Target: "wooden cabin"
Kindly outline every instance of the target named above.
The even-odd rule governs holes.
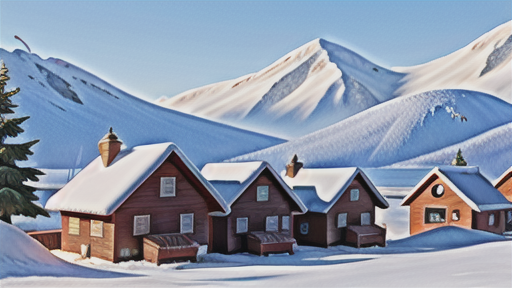
[[[293,253],[292,245],[296,242],[292,237],[292,213],[296,212],[301,213],[305,212],[306,208],[300,200],[284,182],[269,164],[261,161],[255,162],[233,163],[210,163],[205,165],[201,171],[204,176],[217,190],[221,194],[231,211],[230,213],[212,213],[211,232],[212,241],[208,248],[210,252],[226,253],[249,252],[257,254],[263,254],[285,252]]]
[[[209,239],[208,212],[229,213],[229,209],[225,202],[210,183],[203,178],[199,171],[174,143],[165,143],[142,146],[121,150],[120,142],[114,133],[110,132],[99,143],[101,155],[90,163],[65,186],[48,200],[46,209],[61,211],[62,225],[61,250],[80,253],[82,245],[90,245],[90,255],[115,262],[133,259],[143,259],[143,238],[149,235],[175,233],[183,234],[199,244],[207,244]]]
[[[509,202],[512,202],[512,167],[508,169],[498,178],[493,183],[496,189],[502,193]],[[512,209],[507,211],[506,212],[506,225],[505,230],[508,231],[512,231]]]
[[[284,180],[299,197],[309,210],[306,214],[294,216],[294,236],[298,244],[325,247],[343,244],[357,247],[378,245],[385,246],[386,229],[375,224],[375,207],[386,209],[389,205],[370,180],[360,169],[354,167],[350,168],[293,168],[298,164],[302,167],[301,163],[292,161],[288,166]]]
[[[410,234],[414,235],[426,231],[445,226],[457,226],[469,229],[477,229],[500,234],[505,231],[505,216],[507,210],[512,209],[512,204],[484,177],[480,173],[478,167],[445,166],[433,168],[402,201],[401,206],[410,206]]]

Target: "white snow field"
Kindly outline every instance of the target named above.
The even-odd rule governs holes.
[[[453,227],[445,227],[404,239],[389,243],[388,247],[354,248],[342,246],[332,247],[327,249],[307,246],[297,246],[295,255],[286,255],[258,256],[245,253],[232,255],[212,254],[200,254],[198,263],[156,264],[141,261],[137,262],[133,261],[115,264],[96,258],[77,260],[77,254],[53,250],[54,254],[88,268],[94,268],[107,273],[126,273],[137,277],[106,278],[97,279],[72,275],[65,277],[51,277],[44,276],[20,278],[10,277],[0,280],[1,287],[512,287],[512,242],[501,236],[485,232]]]
[[[421,65],[409,67],[394,67],[394,71],[408,74],[403,80],[403,85],[396,91],[400,95],[415,94],[432,90],[445,89],[457,89],[474,90],[493,95],[512,104],[512,88],[510,84],[512,77],[512,21],[509,21],[486,33],[466,46],[448,55]]]
[[[128,277],[131,275],[96,270],[69,263],[52,255],[45,247],[18,228],[0,220],[0,279],[11,277],[19,277],[40,276],[63,277],[103,278],[120,277]],[[0,281],[0,286],[4,287]]]
[[[512,105],[493,96],[473,91],[459,90],[438,90],[397,98],[375,106],[331,126],[297,139],[256,152],[236,157],[229,161],[245,161],[264,160],[268,162],[278,171],[282,171],[296,153],[307,168],[321,167],[381,167],[404,161],[454,145],[449,151],[453,150],[460,143],[489,131],[512,122]],[[511,139],[505,139],[509,133],[507,129],[498,129],[496,138],[504,138],[499,141],[495,141],[485,149],[478,150],[479,156],[469,165],[480,166],[482,173],[490,179],[496,178],[511,165],[510,150],[506,148]],[[442,154],[445,158],[442,162],[450,161],[455,157],[456,152],[450,155]],[[481,161],[489,158],[497,160],[495,162]],[[466,117],[468,121],[461,121],[462,116]],[[482,139],[489,138],[482,135]]]
[[[234,79],[186,91],[171,98],[157,100],[159,105],[208,119],[289,139],[299,137],[328,126],[371,107],[396,97],[443,89],[460,89],[477,91],[492,95],[511,103],[512,95],[510,80],[512,76],[512,20],[499,26],[457,51],[446,56],[421,65],[409,67],[399,67],[389,70],[371,62],[352,51],[322,39],[316,39],[294,50],[261,71]]]
[[[8,68],[10,78],[7,89],[21,88],[20,92],[11,99],[20,106],[15,110],[14,117],[31,116],[21,125],[25,132],[11,141],[19,143],[36,139],[42,140],[33,147],[34,154],[23,164],[34,167],[58,169],[63,168],[82,168],[99,154],[97,144],[111,126],[127,147],[165,142],[175,142],[196,165],[201,166],[208,162],[218,161],[247,152],[254,151],[283,142],[283,140],[239,129],[160,107],[123,92],[95,76],[63,60],[51,58],[44,60],[33,54],[18,50],[10,52],[0,48],[0,57]]]

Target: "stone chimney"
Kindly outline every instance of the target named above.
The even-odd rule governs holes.
[[[286,176],[291,177],[289,178],[294,178],[298,172],[303,166],[303,163],[299,162],[298,161],[298,156],[295,154],[290,163],[286,167]]]
[[[98,142],[98,146],[99,150],[102,160],[104,166],[107,167],[110,165],[120,151],[122,143],[119,139],[118,141],[118,137],[113,131],[111,126],[109,132]]]

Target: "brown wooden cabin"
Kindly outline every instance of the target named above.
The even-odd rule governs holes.
[[[496,189],[502,193],[509,202],[512,202],[512,167],[511,167],[505,171],[499,178],[494,181],[494,185]],[[512,231],[512,209],[507,211],[506,212],[506,225],[505,230],[508,231]]]
[[[256,254],[263,254],[283,252],[293,253],[292,247],[295,241],[292,237],[292,213],[297,212],[302,213],[307,210],[300,200],[282,180],[268,163],[261,161],[255,162],[233,163],[210,163],[205,165],[201,171],[204,176],[217,190],[229,205],[231,213],[212,213],[211,232],[212,243],[208,246],[209,252],[226,253],[250,252]],[[254,243],[258,243],[259,249],[256,249]]]
[[[143,259],[143,238],[148,235],[172,233],[181,233],[200,244],[207,244],[209,239],[208,224],[208,213],[213,211],[228,213],[229,208],[210,183],[203,178],[199,171],[174,143],[165,143],[141,146],[120,151],[120,145],[110,143],[101,149],[103,139],[100,143],[101,156],[91,162],[64,187],[49,199],[46,205],[46,209],[62,211],[62,250],[80,253],[82,244],[90,244],[90,255],[115,262],[133,259]],[[117,137],[113,137],[112,132],[104,137],[112,142],[117,141]]]
[[[307,245],[325,247],[343,244],[357,247],[378,245],[385,246],[386,229],[375,224],[375,206],[388,209],[389,205],[365,174],[358,168],[311,168],[293,169],[294,163],[287,165],[287,171],[284,180],[300,198],[309,210],[306,214],[294,216],[294,235],[299,245]]]
[[[402,201],[402,206],[410,206],[410,234],[414,235],[426,231],[445,226],[457,226],[469,229],[477,229],[499,234],[505,232],[505,214],[507,210],[512,209],[512,204],[484,177],[480,173],[478,167],[445,166],[433,168]]]

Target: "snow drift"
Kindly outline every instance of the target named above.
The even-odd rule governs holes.
[[[63,277],[100,278],[122,277],[131,276],[127,274],[100,271],[71,264],[54,256],[43,246],[18,228],[0,221],[0,279],[11,277],[46,276]]]
[[[22,90],[12,100],[20,106],[15,111],[17,117],[28,114],[31,118],[22,125],[26,131],[12,141],[18,143],[36,139],[42,140],[32,148],[35,154],[29,158],[27,165],[45,168],[71,168],[82,167],[99,155],[97,144],[111,126],[127,147],[140,145],[167,142],[175,142],[198,167],[205,163],[218,161],[244,153],[257,150],[283,142],[282,140],[216,123],[160,107],[130,95],[114,87],[93,75],[63,60],[51,58],[43,60],[36,55],[17,50],[11,53],[0,48],[0,57],[9,69],[8,90],[19,86]]]
[[[455,90],[439,90],[408,96],[400,97],[371,108],[331,126],[297,139],[256,152],[234,158],[229,161],[247,161],[264,160],[268,162],[278,171],[282,171],[295,153],[306,167],[347,167],[351,166],[368,167],[381,167],[430,153],[469,139],[487,131],[512,122],[511,105],[493,96],[473,91]],[[497,152],[492,149],[481,151],[481,159]],[[500,165],[510,165],[510,159],[499,159]],[[463,122],[457,114],[465,116],[468,120]],[[450,162],[456,154],[449,155]],[[480,168],[484,171],[488,168],[484,165]],[[481,165],[476,161],[470,165]]]

